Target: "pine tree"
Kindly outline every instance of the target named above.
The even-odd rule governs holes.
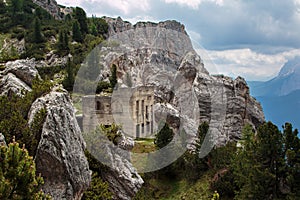
[[[282,134],[280,132],[277,127],[270,122],[268,122],[259,127],[255,136],[251,126],[246,126],[243,130],[243,135],[241,143],[241,146],[232,162],[231,167],[234,171],[235,182],[240,190],[237,193],[236,199],[271,199],[281,198],[281,194],[279,187],[280,180],[283,178],[285,161],[284,163]]]
[[[174,134],[172,130],[172,129],[169,128],[168,124],[165,123],[159,132],[155,135],[155,139],[154,142],[156,147],[160,149],[164,147],[169,144],[172,140],[174,136]]]
[[[58,44],[59,45],[57,45],[59,50],[64,50],[64,36],[63,31],[60,31],[59,33]]]
[[[22,12],[23,10],[24,4],[23,0],[11,0],[11,3],[10,7],[11,5],[12,14],[14,15],[19,12]]]
[[[298,136],[298,131],[297,129],[293,130],[293,128],[291,124],[287,122],[283,128],[284,146],[284,153],[286,160],[286,180],[288,184],[291,189],[291,196],[295,195],[296,196],[300,196],[300,140]]]
[[[110,80],[111,87],[114,89],[118,82],[117,79],[117,66],[114,64],[113,63],[111,70],[111,76],[109,80]]]
[[[27,151],[24,146],[21,150],[17,142],[14,141],[7,146],[9,147],[3,146],[1,147],[0,152],[0,199],[27,199],[31,200],[40,199],[50,199],[50,197],[45,195],[40,189],[40,188],[43,183],[43,178],[40,176],[36,176],[36,171],[35,164],[32,157],[28,155]]]
[[[38,44],[39,43],[45,42],[44,41],[44,39],[42,35],[41,27],[41,23],[40,19],[36,17],[34,23],[34,29],[33,36],[34,42]]]
[[[68,33],[69,32],[65,31],[63,33],[63,42],[64,50],[69,50],[69,38]]]
[[[63,82],[63,85],[66,90],[71,91],[73,90],[74,80],[75,82],[74,74],[74,70],[73,72],[74,66],[71,60],[69,59],[67,63],[66,69],[66,73],[67,73],[65,78]]]
[[[112,195],[109,191],[108,187],[108,183],[103,181],[102,179],[97,172],[94,172],[92,175],[92,181],[90,186],[86,192],[85,190],[84,196],[83,194],[82,200],[110,200],[112,199]]]
[[[73,32],[73,40],[77,42],[82,42],[83,40],[83,38],[80,28],[78,21],[75,21],[73,24],[72,28]]]
[[[86,34],[88,33],[88,29],[87,18],[85,11],[81,8],[80,7],[76,7],[75,12],[75,20],[76,18],[79,23],[80,27],[80,29],[82,34]]]
[[[69,49],[69,40],[67,31],[64,30],[59,32],[59,37],[57,45],[58,50],[61,54],[62,55],[66,55],[68,53]]]
[[[4,1],[2,0],[0,0],[0,14],[4,14],[6,11],[6,5]]]

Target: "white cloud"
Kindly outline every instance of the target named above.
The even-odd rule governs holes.
[[[93,5],[93,4],[98,7],[100,4],[103,8],[107,9],[111,8],[119,10],[122,14],[126,15],[130,14],[130,12],[138,10],[144,12],[150,10],[151,6],[150,5],[149,0],[139,0],[138,2],[135,0],[79,0],[75,1],[71,0],[57,0],[59,3],[64,5],[71,6],[78,6],[80,5],[84,7],[85,4],[87,3]]]
[[[76,7],[76,6],[80,6],[82,1],[83,0],[75,0],[77,1],[69,0],[57,0],[58,3],[62,5]]]
[[[132,24],[136,24],[138,22],[147,22],[149,21],[157,23],[160,21],[156,19],[151,16],[136,16],[132,18],[124,18],[123,20],[131,22]]]
[[[201,0],[165,0],[166,3],[176,3],[180,5],[184,5],[194,9],[197,9],[201,3]]]
[[[193,31],[191,30],[187,30],[187,32],[190,37],[192,41],[193,42],[197,43],[195,44],[198,45],[198,42],[201,41],[201,37],[202,38],[200,33],[198,32]]]
[[[201,3],[206,2],[211,2],[216,4],[220,6],[222,6],[224,2],[224,0],[165,0],[165,3],[178,3],[176,4],[187,6],[193,9],[198,9]]]
[[[263,81],[268,80],[276,76],[284,64],[289,60],[300,54],[300,49],[295,49],[276,54],[263,54],[257,53],[249,49],[234,49],[236,50],[214,51],[207,51],[206,54],[202,50],[198,50],[199,55],[203,58],[205,66],[212,74],[222,74],[233,77],[242,76],[248,80],[252,80]]]

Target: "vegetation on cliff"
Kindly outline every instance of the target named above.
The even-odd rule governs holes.
[[[174,163],[167,167],[155,172],[143,174],[143,178],[145,182],[144,186],[137,195],[135,199],[212,199],[215,190],[220,194],[221,199],[236,199],[240,200],[249,199],[296,199],[300,196],[299,192],[300,160],[300,140],[297,135],[298,131],[293,129],[291,124],[286,123],[282,132],[274,125],[270,122],[263,124],[255,133],[250,125],[244,126],[242,141],[229,143],[226,146],[213,149],[206,157],[200,159],[197,152],[187,152],[183,155]],[[205,123],[199,126],[199,132],[197,145],[201,145],[203,136],[209,128]]]

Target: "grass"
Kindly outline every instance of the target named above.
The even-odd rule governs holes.
[[[148,159],[147,154],[148,153],[156,151],[156,147],[154,143],[154,139],[144,139],[140,138],[135,140],[135,144],[134,147],[131,152],[133,153],[131,157],[131,161],[135,168],[139,169],[143,169],[148,163]]]
[[[210,180],[211,176],[209,172],[206,172],[201,178],[195,182],[190,182],[185,179],[177,180],[170,177],[145,179],[146,182],[143,187],[135,198],[135,200],[149,199],[172,200],[207,200],[211,199],[213,192],[210,188]]]
[[[213,192],[210,188],[210,181],[212,176],[210,171],[206,171],[197,181],[193,182],[183,177],[179,175],[176,179],[171,177],[147,174],[142,175],[145,182],[142,188],[134,199],[137,200],[150,199],[173,200],[206,200],[211,199]],[[148,164],[147,154],[156,150],[154,139],[145,139],[141,138],[135,140],[135,146],[131,152],[136,153],[132,155],[132,162],[134,166],[138,169]]]
[[[133,149],[132,148],[132,153],[149,153],[155,151],[156,149],[154,142],[154,139],[142,139],[140,138],[135,140],[135,145]]]

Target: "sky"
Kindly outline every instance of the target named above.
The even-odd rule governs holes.
[[[134,24],[138,21],[150,21],[157,22],[167,20],[176,20],[184,24],[187,31],[193,42],[194,48],[198,50],[199,54],[202,58],[207,69],[213,74],[222,74],[234,77],[241,76],[245,78],[249,81],[266,81],[276,76],[279,72],[282,66],[289,60],[300,54],[300,0],[57,0],[58,3],[67,6],[80,6],[87,12],[88,16],[95,15],[99,17],[105,16],[116,17],[120,16],[123,19],[129,21]]]

